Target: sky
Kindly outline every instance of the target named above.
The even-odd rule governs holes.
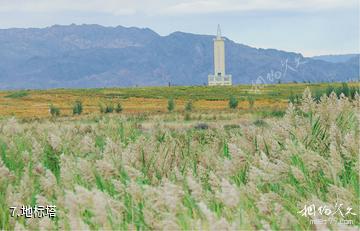
[[[176,31],[180,31],[201,34],[216,34],[217,24],[221,24],[223,35],[236,42],[259,48],[272,48],[301,53],[306,56],[330,54],[338,54],[359,53],[360,39],[360,18],[359,0],[0,0],[0,29],[18,27],[24,28],[33,27],[46,27],[56,24],[63,25],[74,24],[97,24],[108,26],[147,27],[164,36]]]

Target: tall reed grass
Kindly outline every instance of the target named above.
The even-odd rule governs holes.
[[[336,203],[353,208],[353,212],[358,213],[360,195],[359,190],[359,115],[360,98],[357,92],[351,101],[343,95],[338,96],[334,93],[323,95],[317,103],[308,88],[304,93],[299,105],[290,104],[283,118],[264,118],[265,127],[255,123],[241,123],[236,126],[212,127],[205,129],[182,127],[180,120],[178,128],[168,127],[162,117],[153,120],[115,115],[104,115],[96,119],[70,120],[65,119],[37,122],[21,123],[14,118],[0,120],[0,228],[7,230],[26,228],[43,230],[90,229],[142,230],[147,229],[182,230],[257,230],[261,229],[288,230],[321,229],[321,225],[311,224],[311,220],[319,217],[305,217],[298,213],[305,205],[328,206],[333,210]],[[29,219],[10,216],[9,206],[36,205],[57,205],[57,218]],[[328,228],[339,230],[347,228],[357,230],[360,222],[358,215],[348,214],[343,218],[354,221],[351,226],[328,224]],[[144,122],[155,124],[149,129],[142,126]],[[341,220],[340,213],[334,217]]]

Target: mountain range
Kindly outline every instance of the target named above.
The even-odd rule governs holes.
[[[313,56],[312,58],[314,59],[321,60],[334,63],[343,63],[348,61],[359,56],[359,54],[343,54],[341,55],[327,55]]]
[[[77,25],[73,24],[66,26],[55,25],[45,28],[16,28],[0,30],[0,89],[23,89],[62,88],[115,87],[142,86],[183,85],[202,85],[207,83],[207,76],[213,72],[213,36],[176,32],[166,36],[161,36],[149,28],[123,27],[106,27],[98,25]],[[273,49],[254,48],[225,38],[226,58],[226,72],[233,75],[233,84],[252,83],[303,82],[325,82],[359,80],[359,53],[337,62],[322,57],[309,58],[297,53],[289,52]]]

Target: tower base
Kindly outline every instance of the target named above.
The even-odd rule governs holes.
[[[208,85],[211,86],[228,86],[232,85],[232,76],[230,75],[219,76],[217,75],[208,75]]]

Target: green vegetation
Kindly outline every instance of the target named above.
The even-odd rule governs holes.
[[[190,121],[191,119],[191,114],[188,112],[186,112],[184,118],[185,121]]]
[[[249,106],[250,109],[254,109],[253,108],[255,101],[254,97],[250,96],[248,96],[247,99]]]
[[[28,92],[24,91],[16,91],[18,92],[14,92],[9,94],[4,97],[7,98],[15,98],[13,99],[21,98],[25,97],[29,95]]]
[[[264,120],[260,119],[259,119],[255,121],[254,120],[254,125],[258,127],[263,127],[267,126],[267,124]]]
[[[278,117],[280,118],[284,116],[285,114],[285,110],[277,109],[270,109],[268,110],[260,110],[255,112],[255,114],[259,115],[264,118],[271,117]]]
[[[173,98],[169,98],[168,100],[168,104],[167,108],[169,112],[172,112],[175,108],[175,102]]]
[[[107,104],[105,105],[101,103],[99,106],[101,114],[102,113],[112,113],[114,110],[114,108],[112,104]]]
[[[75,102],[73,106],[73,115],[79,115],[81,114],[83,110],[83,106],[81,100],[80,102],[79,100]]]
[[[193,109],[193,105],[191,100],[190,100],[186,103],[185,107],[185,111],[187,112],[191,112]]]
[[[112,102],[109,102],[105,104],[104,103],[100,103],[99,105],[100,111],[102,113],[108,114],[106,113],[112,113],[114,112],[119,113],[123,111],[122,105],[119,103],[118,103],[114,106]]]
[[[55,117],[53,116],[59,116],[60,114],[60,110],[57,106],[56,108],[53,104],[50,104],[49,109],[51,116]]]
[[[295,96],[291,90],[288,100],[288,101],[292,103],[293,104],[298,104],[300,103],[301,95],[299,94],[295,94]],[[318,89],[317,91],[319,91]]]
[[[252,85],[220,86],[215,86],[211,87],[205,86],[183,86],[161,87],[148,87],[126,88],[77,89],[54,89],[50,91],[50,94],[59,95],[70,93],[79,97],[84,96],[98,96],[103,95],[108,99],[127,99],[133,97],[144,98],[167,99],[172,98],[176,99],[195,100],[199,100],[203,99],[210,100],[228,100],[232,96],[236,96],[239,98],[245,98],[249,95],[253,96],[256,100],[263,99],[288,99],[291,93],[294,95],[301,95],[307,86],[313,93],[320,89],[326,89],[330,86],[337,88],[342,86],[342,83],[320,83],[316,84],[302,83],[288,83],[286,84],[268,84],[256,92],[251,89],[253,89]],[[31,90],[27,93],[31,94],[32,92],[37,93],[49,94],[49,91],[45,90]],[[359,83],[351,83],[350,88],[359,88]]]
[[[356,92],[358,92],[359,94],[360,90],[359,85],[357,86],[349,87],[348,83],[342,83],[340,86],[336,86],[336,87],[332,85],[328,85],[326,89],[317,89],[314,94],[314,98],[318,103],[323,95],[330,96],[330,95],[333,91],[338,98],[342,94],[349,99],[353,100],[355,97]]]
[[[123,110],[122,105],[119,103],[117,103],[115,108],[115,112],[118,113],[122,112]]]
[[[229,107],[232,109],[236,109],[238,105],[238,100],[233,96],[231,96],[229,100]]]
[[[62,89],[40,90],[12,91],[0,92],[0,116],[14,116],[28,119],[49,117],[49,113],[47,109],[49,103],[56,105],[61,109],[61,116],[71,116],[72,108],[71,102],[81,98],[86,104],[86,114],[98,113],[98,102],[115,102],[113,105],[115,112],[116,101],[127,106],[122,113],[160,113],[167,109],[162,105],[171,98],[179,105],[184,105],[184,110],[186,111],[187,102],[192,101],[195,111],[211,111],[215,110],[220,111],[229,106],[223,104],[232,96],[236,97],[239,102],[238,106],[242,108],[245,113],[256,114],[260,111],[275,109],[285,109],[289,101],[298,106],[303,90],[308,86],[313,93],[313,97],[318,101],[323,94],[329,95],[334,90],[339,97],[341,91],[353,99],[356,91],[359,87],[359,83],[352,82],[350,83],[329,83],[313,84],[301,83],[271,84],[266,85],[258,89],[250,85],[226,86],[216,86],[212,87],[202,86],[188,86],[121,88],[83,89]],[[10,98],[5,96],[11,96],[15,97],[23,95],[25,91],[28,97],[18,98]]]

